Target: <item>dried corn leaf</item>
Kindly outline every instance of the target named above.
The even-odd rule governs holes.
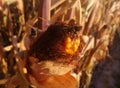
[[[39,14],[38,12],[39,15],[38,16],[43,18],[49,21],[50,19],[50,12],[51,4],[51,0],[41,0],[40,3]],[[39,27],[37,27],[43,30],[46,30],[49,25],[47,22],[43,21],[40,19],[38,21]]]
[[[84,28],[83,34],[88,34],[89,33],[91,29],[94,24],[95,20],[95,17],[99,7],[99,1],[96,1],[95,5],[93,6],[90,12],[91,13],[87,13],[89,14],[88,17],[87,21],[85,25],[85,30]]]
[[[67,73],[73,70],[75,67],[71,65],[67,65],[60,63],[49,61],[41,61],[40,63],[36,64],[35,64],[32,66],[31,67],[32,70],[36,69],[39,73],[40,74],[49,74],[58,75],[62,75]]]
[[[75,13],[75,18],[76,22],[78,25],[82,25],[82,9],[80,0],[77,0],[76,4]]]
[[[53,0],[51,3],[52,5],[50,9],[53,10],[54,9],[66,1],[67,0]]]
[[[53,16],[51,18],[52,21],[56,22],[58,18],[59,17],[64,14],[65,14],[65,10],[66,11],[72,7],[76,2],[78,0],[75,0],[70,2],[68,1],[67,1],[61,5],[61,8],[59,12],[58,12]]]
[[[2,69],[4,74],[7,74],[8,70],[8,66],[6,61],[4,61],[6,60],[2,58],[2,66],[3,68]]]
[[[23,80],[23,78],[20,73],[16,73],[16,75],[15,75],[9,79],[7,84],[7,88],[17,88],[15,87],[24,88],[28,88],[29,86],[28,82],[27,84],[24,78]]]
[[[44,75],[44,74],[40,76],[40,74],[37,78],[37,82],[39,82],[39,85],[43,88],[68,88],[69,85],[69,88],[76,88],[78,85],[76,79],[68,73],[69,74],[59,75]],[[38,78],[39,76],[39,80]]]
[[[95,40],[94,37],[89,37],[89,40],[88,41],[82,50],[80,54],[80,57],[83,57],[87,51],[93,48],[94,48],[94,44]]]
[[[8,79],[4,79],[0,80],[0,85],[5,84],[7,83]]]

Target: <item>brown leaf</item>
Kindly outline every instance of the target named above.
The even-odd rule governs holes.
[[[74,66],[72,65],[67,65],[60,63],[59,63],[52,61],[42,61],[36,64],[35,62],[32,66],[31,64],[31,69],[34,71],[38,72],[40,74],[46,74],[51,75],[49,74],[54,75],[62,75],[67,73],[73,70],[74,68]]]
[[[75,78],[68,73],[69,74],[59,75],[48,75],[50,76],[42,74],[41,77],[39,74],[39,82],[37,79],[37,81],[41,87],[39,88],[68,88],[69,85],[69,88],[76,88],[78,86],[77,81]]]
[[[90,31],[96,19],[95,18],[97,12],[99,7],[99,1],[96,1],[96,2],[93,6],[91,10],[88,14],[89,14],[88,17],[87,21],[85,25],[85,30],[84,28],[83,34],[88,34]]]

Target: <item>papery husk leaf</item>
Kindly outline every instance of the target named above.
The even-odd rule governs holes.
[[[100,27],[98,30],[97,34],[96,35],[96,39],[100,39],[103,35],[104,34],[107,32],[108,32],[108,26],[104,24],[101,26]]]
[[[7,84],[7,88],[17,88],[15,87],[24,88],[28,88],[29,84],[28,86],[28,82],[27,85],[25,80],[19,72],[17,73],[15,74],[17,75],[15,75],[9,79]]]
[[[77,0],[76,4],[75,13],[75,19],[77,24],[82,25],[82,9],[80,0]]]
[[[23,0],[16,0],[18,9],[20,10],[23,15],[24,13],[24,11]]]
[[[99,1],[96,1],[95,5],[93,6],[91,11],[89,11],[91,12],[87,14],[90,14],[85,25],[85,27],[83,33],[84,34],[88,34],[89,33],[91,28],[93,25],[95,20],[95,16],[99,7]]]
[[[2,67],[2,69],[4,74],[7,74],[8,70],[8,66],[7,63],[3,57],[1,62],[2,64],[3,69]]]
[[[17,37],[15,36],[13,36],[13,41],[12,39],[14,52],[17,68],[16,77],[17,77],[16,80],[20,81],[19,87],[22,88],[28,88],[29,84],[25,76],[26,72],[25,74],[24,69],[26,64],[22,59],[19,54],[17,44]]]
[[[53,16],[51,18],[52,21],[56,22],[58,18],[59,17],[63,14],[66,12],[64,11],[66,11],[72,7],[76,2],[78,0],[76,0],[69,2],[67,1],[62,4],[61,7],[60,11],[58,12]]]
[[[22,61],[21,58],[16,58],[17,60],[18,71],[17,76],[19,77],[18,80],[19,78],[21,82],[22,82],[20,86],[20,88],[28,88],[29,84],[30,85],[28,81],[29,80],[27,80],[25,75],[27,74],[25,73],[24,72],[25,62]]]
[[[50,9],[51,10],[55,9],[57,7],[66,1],[67,0],[55,0],[57,1],[52,1],[52,5]]]
[[[93,7],[96,2],[96,0],[89,0],[88,3],[86,10],[88,11],[89,10]]]
[[[69,85],[69,88],[76,88],[78,85],[76,79],[68,73],[69,74],[59,75],[44,75],[46,74],[37,75],[37,79],[34,75],[35,78],[41,87],[42,86],[44,88],[68,88]],[[38,78],[39,76],[39,80]]]
[[[77,85],[77,80],[71,75],[72,73],[71,69],[73,69],[73,67],[71,66],[58,63],[50,61],[42,61],[38,63],[37,64],[36,58],[32,57],[30,57],[30,62],[31,60],[30,65],[31,63],[30,67],[31,73],[32,73],[29,79],[30,79],[32,84],[38,87],[39,85],[40,87],[41,88],[57,88],[55,87],[63,88],[67,88],[69,84],[70,88],[75,88]]]
[[[31,67],[33,71],[34,69],[38,70],[39,74],[45,74],[58,75],[62,75],[67,73],[73,70],[74,68],[74,66],[70,65],[64,65],[64,64],[51,61],[41,61],[40,63],[36,64],[35,64]]]
[[[35,41],[31,42],[29,41],[31,41],[29,37],[31,33],[31,26],[32,26],[38,21],[37,16],[37,14],[32,20],[28,20],[28,22],[26,22],[25,29],[28,29],[24,31],[26,31],[20,43],[20,47],[19,45],[20,49],[20,51],[30,50],[28,49],[30,49],[30,45]],[[29,25],[30,25],[30,26],[29,27]]]
[[[30,83],[32,84],[31,87],[33,84],[34,87],[32,88],[44,88],[44,86],[41,86],[32,75],[28,75],[29,77]]]
[[[95,49],[91,49],[87,59],[84,65],[84,70],[85,68],[87,72],[87,68],[88,68],[90,64],[93,59],[93,55],[95,54],[96,50],[98,50],[98,49],[103,42],[104,41],[99,41],[98,45],[95,47],[93,48]]]
[[[95,43],[94,37],[89,37],[89,39],[85,46],[84,47],[80,54],[80,57],[83,57],[87,51],[93,48],[94,48],[94,41]]]
[[[6,84],[8,80],[9,79],[4,79],[0,80],[0,85]]]
[[[71,19],[75,19],[75,7],[70,8],[67,12],[66,10],[66,13],[63,20],[64,21]]]
[[[82,37],[83,41],[87,44],[87,43],[89,40],[89,36],[83,35]]]

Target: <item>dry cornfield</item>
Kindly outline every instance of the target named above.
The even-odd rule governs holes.
[[[0,3],[0,63],[0,88],[88,88],[91,80],[93,68],[97,65],[98,62],[103,60],[107,56],[109,56],[108,46],[112,44],[116,29],[120,35],[119,26],[120,28],[120,0],[1,0]]]

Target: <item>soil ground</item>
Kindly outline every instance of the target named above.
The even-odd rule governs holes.
[[[116,33],[114,37],[113,43],[110,47],[109,45],[109,53],[112,58],[113,59],[107,58],[103,61],[100,62],[95,68],[93,72],[93,75],[90,86],[89,88],[120,88],[120,37],[116,31]]]

